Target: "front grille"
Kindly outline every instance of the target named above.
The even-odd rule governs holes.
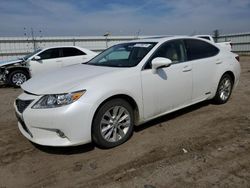
[[[24,100],[16,99],[16,104],[17,108],[20,113],[24,113],[23,112],[29,105],[33,100]]]

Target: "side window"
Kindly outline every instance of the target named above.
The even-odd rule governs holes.
[[[152,67],[151,65],[151,61],[155,58],[158,57],[162,57],[170,59],[174,63],[178,63],[186,61],[186,55],[185,48],[184,44],[182,40],[177,40],[173,41],[167,42],[166,43],[159,47],[150,59],[145,67],[145,69],[148,69]]]
[[[186,39],[185,41],[187,53],[187,56],[188,60],[193,60],[210,57],[217,55],[219,51],[220,50],[211,44],[204,41],[193,39]]]
[[[86,54],[78,49],[74,48],[62,48],[63,53],[63,57],[77,56],[80,55],[86,55]]]
[[[59,58],[60,57],[59,50],[60,49],[54,48],[55,49],[50,49],[46,50],[38,55],[40,56],[42,60],[48,59]]]

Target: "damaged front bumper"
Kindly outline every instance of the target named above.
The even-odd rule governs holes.
[[[5,83],[7,79],[6,78],[7,74],[9,73],[8,70],[7,70],[4,68],[0,68],[0,82],[4,82]]]
[[[1,66],[0,64],[0,82],[4,83],[8,83],[8,76],[12,71],[21,69],[26,71],[30,74],[29,70],[28,63],[22,60],[17,60],[19,61],[9,62],[8,63]]]

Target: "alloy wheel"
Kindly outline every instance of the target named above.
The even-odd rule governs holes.
[[[122,139],[128,132],[129,128],[131,125],[131,118],[129,113],[127,109],[122,106],[114,106],[105,112],[101,120],[100,125],[101,134],[104,139],[109,142],[116,142]]]
[[[221,99],[221,100],[226,101],[229,97],[231,92],[232,86],[231,80],[227,77],[225,77],[221,82],[219,89],[219,95]]]
[[[12,83],[17,86],[19,86],[24,83],[27,79],[26,75],[22,73],[19,72],[19,73],[14,74],[12,77]]]

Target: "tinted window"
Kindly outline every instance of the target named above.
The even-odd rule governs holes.
[[[63,57],[75,56],[82,55],[87,55],[85,53],[75,48],[62,48],[63,52]]]
[[[186,39],[185,41],[187,53],[188,60],[192,60],[204,58],[215,56],[220,51],[216,47],[204,41],[193,39]]]
[[[183,62],[186,60],[185,47],[185,46],[182,40],[177,40],[173,41],[167,42],[158,48],[154,54],[150,59],[145,68],[146,69],[151,68],[151,62],[154,58],[158,57],[162,57],[170,59],[174,63],[178,63]]]
[[[59,51],[61,50],[57,49],[50,49],[46,50],[38,55],[42,58],[40,59],[46,59],[59,58],[60,57],[59,53],[60,55]]]

